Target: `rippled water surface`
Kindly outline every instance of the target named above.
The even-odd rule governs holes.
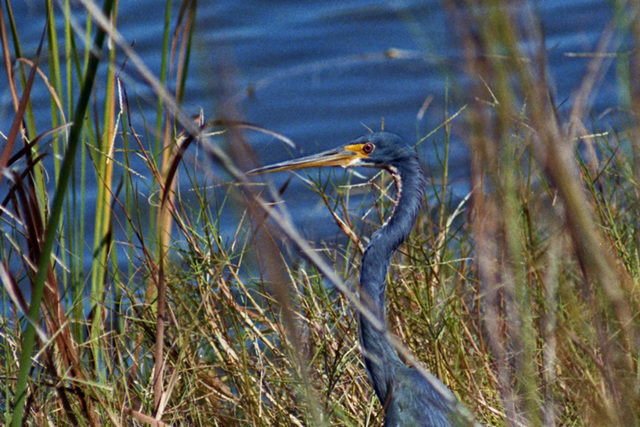
[[[366,127],[378,130],[384,117],[385,128],[415,142],[417,134],[424,135],[442,123],[448,92],[450,114],[466,103],[460,53],[454,39],[447,16],[438,1],[266,2],[268,1],[233,1],[199,2],[194,44],[184,100],[189,113],[203,112],[208,120],[220,113],[221,94],[231,94],[238,111],[250,122],[281,132],[298,143],[306,154],[344,143],[366,132]],[[607,1],[547,1],[533,2],[533,9],[539,13],[545,34],[550,78],[556,87],[558,104],[570,106],[572,95],[584,78],[589,58],[578,54],[592,52],[612,14]],[[164,8],[157,0],[121,1],[117,26],[126,39],[131,41],[152,70],[159,72]],[[312,239],[337,232],[317,198],[295,179],[284,196],[298,223]],[[33,56],[44,24],[43,1],[26,1],[13,3],[25,56]],[[153,120],[155,115],[152,93],[129,66],[124,73],[129,96],[138,95],[142,100],[142,110],[133,111],[134,124],[142,131],[143,113]],[[467,193],[467,148],[464,141],[454,139],[451,145],[453,190],[459,198]],[[289,159],[293,154],[278,141],[264,135],[248,133],[263,163]],[[599,81],[594,94],[593,114],[598,115],[617,102],[617,87],[613,69]],[[12,120],[12,109],[4,73],[0,80],[0,127],[6,133]],[[39,132],[48,127],[49,101],[45,90],[39,86],[34,93]],[[443,148],[444,134],[438,132],[421,147],[424,161],[437,174],[434,150]],[[281,184],[289,175],[280,173],[272,178]],[[419,117],[418,112],[428,99],[429,103],[425,115]],[[292,203],[299,197],[304,203]],[[79,9],[76,17],[84,19]]]

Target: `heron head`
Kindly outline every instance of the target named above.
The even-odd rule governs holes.
[[[278,163],[249,171],[248,174],[254,174],[328,166],[355,167],[359,166],[378,167],[392,166],[405,160],[415,154],[413,148],[407,144],[397,135],[385,132],[379,132],[366,135],[337,148],[306,157]]]

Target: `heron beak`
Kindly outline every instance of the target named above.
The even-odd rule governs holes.
[[[316,167],[337,166],[346,167],[359,165],[359,160],[368,157],[362,150],[363,144],[350,144],[313,155],[301,158],[274,164],[251,170],[246,174],[251,175],[263,173],[269,173],[281,171],[294,170]]]

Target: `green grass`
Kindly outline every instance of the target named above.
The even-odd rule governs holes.
[[[162,71],[149,72],[111,28],[117,49],[93,64],[108,71],[99,115],[85,112],[93,96],[90,51],[77,49],[90,43],[97,23],[86,20],[83,36],[71,31],[71,23],[49,2],[49,23],[42,48],[49,61],[52,124],[48,130],[36,129],[28,93],[44,82],[22,61],[14,83],[15,123],[0,154],[0,165],[13,168],[0,181],[11,194],[2,207],[3,237],[0,241],[0,276],[3,304],[0,322],[0,407],[4,424],[51,425],[382,425],[382,412],[366,376],[360,353],[356,313],[360,306],[347,284],[357,281],[362,246],[392,209],[392,181],[383,173],[362,185],[352,185],[349,176],[315,171],[298,175],[333,215],[344,235],[332,243],[307,243],[287,218],[277,190],[259,181],[249,183],[240,171],[257,163],[232,114],[200,128],[178,108],[187,79],[195,3],[183,3],[175,32],[167,1]],[[467,105],[461,110],[443,112],[444,141],[420,132],[415,140],[438,147],[439,168],[430,179],[430,199],[408,241],[394,257],[389,277],[387,314],[391,331],[407,347],[399,351],[409,361],[413,356],[443,381],[483,424],[495,425],[637,425],[640,421],[639,326],[639,138],[634,111],[640,111],[640,98],[633,54],[622,53],[615,57],[620,91],[626,94],[607,118],[592,117],[587,100],[594,89],[591,78],[603,69],[602,57],[596,54],[572,104],[559,113],[544,74],[544,54],[528,58],[520,49],[522,39],[542,43],[534,13],[529,26],[519,26],[505,8],[477,9],[459,23],[456,2],[443,2],[465,55]],[[122,52],[159,96],[156,118],[145,117],[146,128],[134,129],[130,118],[141,114],[134,90],[118,77]],[[461,201],[451,195],[448,148],[451,134],[470,144],[472,193]],[[1,31],[5,61],[21,56],[19,31],[5,7]],[[640,42],[640,25],[625,20],[639,5],[614,3],[616,32]],[[54,160],[55,195],[47,197],[41,142],[51,139],[63,161]],[[85,201],[88,181],[99,188],[95,223],[87,223]],[[33,298],[25,303],[20,290],[31,287]],[[174,79],[177,93],[162,91]],[[212,175],[211,159],[224,171]],[[15,158],[10,157],[26,143],[32,143]],[[85,257],[90,257],[92,269],[84,271]],[[63,39],[51,30],[65,28]]]

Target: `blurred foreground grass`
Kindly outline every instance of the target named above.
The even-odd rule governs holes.
[[[5,423],[37,425],[147,424],[192,425],[381,425],[381,411],[363,370],[353,305],[327,280],[327,268],[334,269],[342,283],[356,282],[362,243],[390,212],[392,183],[382,175],[359,187],[329,179],[325,173],[302,176],[341,224],[345,243],[309,248],[292,230],[275,190],[261,183],[247,183],[239,171],[256,163],[233,113],[204,132],[178,109],[186,76],[196,3],[184,2],[175,29],[166,20],[162,69],[175,72],[146,75],[111,27],[110,34],[159,96],[157,118],[147,117],[148,129],[134,129],[130,117],[138,112],[119,75],[121,60],[113,49],[97,63],[108,71],[100,103],[102,118],[81,109],[84,94],[70,89],[91,82],[86,76],[88,51],[79,51],[70,21],[49,2],[50,22],[42,49],[47,52],[52,132],[36,131],[28,99],[32,85],[29,64],[22,62],[8,78],[14,90],[15,126],[8,134],[0,161],[3,189],[0,276],[3,303],[0,321],[0,408]],[[526,7],[518,12],[500,2],[458,10],[459,2],[443,2],[465,56],[463,65],[468,79],[468,104],[461,115],[443,120],[446,133],[468,141],[471,154],[471,197],[454,201],[448,184],[448,141],[438,141],[443,176],[431,176],[430,205],[395,260],[389,277],[388,314],[393,333],[474,412],[480,422],[492,425],[636,425],[640,424],[638,211],[640,78],[636,50],[615,55],[621,91],[629,95],[605,117],[592,117],[588,101],[618,37],[640,40],[637,3],[612,2],[616,18],[594,54],[589,73],[577,86],[571,107],[560,114],[546,75],[543,39],[534,13]],[[48,250],[46,233],[57,210],[48,195],[42,162],[52,150],[61,217]],[[7,14],[2,17],[5,64],[20,56],[19,30]],[[29,287],[43,298],[35,323],[26,322],[29,303],[21,291]],[[98,186],[95,223],[87,222],[85,181]],[[352,195],[365,191],[366,218],[350,217]],[[63,184],[58,156],[69,156],[74,167],[68,186]],[[67,149],[68,130],[81,138],[78,158]],[[226,225],[222,214],[238,217],[237,226]],[[176,93],[161,92],[174,78]],[[52,148],[39,148],[44,138],[53,138]],[[92,25],[87,20],[86,45],[90,45]],[[56,28],[64,28],[64,41],[57,39]],[[67,126],[74,113],[84,119]],[[91,272],[85,272],[85,257],[90,257]],[[184,158],[196,149],[201,155]]]

